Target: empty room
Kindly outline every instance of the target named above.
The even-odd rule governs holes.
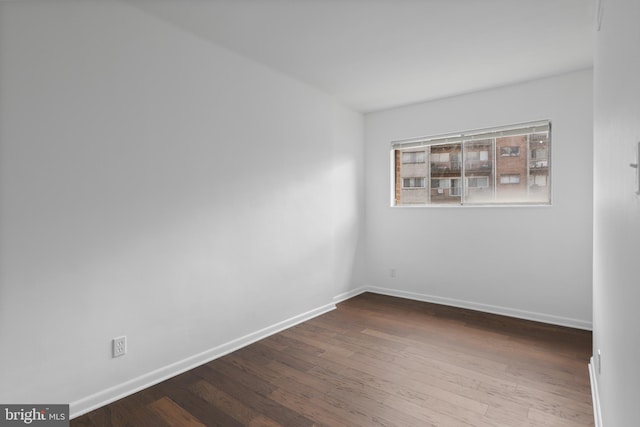
[[[632,245],[640,240],[640,2],[629,0],[1,0],[0,13],[0,426],[480,426],[635,427],[640,419],[640,366],[638,250]]]

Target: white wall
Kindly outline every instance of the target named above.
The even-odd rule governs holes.
[[[639,425],[640,411],[638,386],[640,382],[640,335],[637,330],[640,325],[640,280],[638,275],[639,253],[637,245],[640,240],[640,196],[634,194],[636,173],[628,164],[636,162],[636,145],[640,140],[640,54],[638,50],[640,31],[637,20],[640,15],[640,3],[635,0],[605,0],[601,28],[596,36],[595,71],[595,155],[594,159],[595,181],[594,208],[594,346],[595,364],[597,368],[597,350],[601,351],[601,373],[596,376],[599,392],[603,425],[607,427],[623,427]]]
[[[73,403],[72,414],[166,374],[234,340],[330,303],[333,297],[361,283],[357,250],[363,211],[363,116],[334,104],[326,95],[118,2],[63,1],[1,2],[0,7],[0,284],[0,403]],[[129,354],[116,360],[110,357],[110,339],[120,335],[128,335]]]
[[[591,328],[592,182],[592,70],[587,70],[537,81],[365,115],[365,136],[366,222],[368,285],[384,289],[389,293],[585,328]],[[552,153],[553,207],[390,207],[389,144],[394,140],[525,122],[549,118],[552,122]],[[396,269],[396,278],[389,277],[391,268]]]

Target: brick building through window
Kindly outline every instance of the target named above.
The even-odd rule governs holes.
[[[476,204],[550,204],[550,122],[539,122],[501,128],[488,129],[456,135],[450,135],[393,143],[392,148],[394,163],[393,174],[394,180],[393,205]]]

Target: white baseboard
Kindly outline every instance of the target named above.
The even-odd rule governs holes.
[[[368,288],[364,287],[360,287],[340,294],[333,297],[333,304],[337,304],[346,300],[354,297],[368,291]]]
[[[546,314],[479,303],[449,298],[379,287],[362,287],[357,290],[352,292],[360,291],[357,293],[367,292],[433,303],[463,308],[484,312],[529,320],[550,324],[586,330],[592,330],[592,322]]]
[[[335,303],[330,303],[275,324],[195,355],[140,376],[129,381],[101,391],[70,404],[70,418],[72,419],[156,384],[201,365],[209,362],[269,336],[330,311],[336,308]]]
[[[156,384],[201,365],[209,362],[262,339],[330,311],[336,308],[335,304],[356,296],[362,293],[367,292],[469,309],[576,328],[590,330],[591,322],[526,311],[423,294],[386,288],[364,286],[343,293],[334,297],[332,302],[244,336],[198,354],[145,374],[126,382],[101,391],[70,404],[70,418],[74,418]]]
[[[593,407],[594,415],[595,427],[603,427],[601,411],[597,380],[597,376],[593,357],[591,357],[589,365],[589,369],[591,389],[592,395]]]

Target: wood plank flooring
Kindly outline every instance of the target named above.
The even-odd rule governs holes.
[[[581,427],[594,425],[587,363],[591,352],[591,332],[577,330],[443,306],[366,293],[339,304],[338,309],[301,324],[143,391],[72,420],[71,427],[150,426],[346,426],[411,426],[538,427],[542,426]]]

